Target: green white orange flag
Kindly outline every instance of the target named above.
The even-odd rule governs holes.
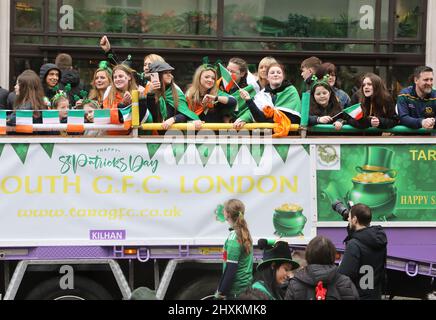
[[[6,111],[2,110],[1,112],[0,110],[0,135],[5,135],[6,133]]]
[[[110,109],[97,109],[99,110],[94,110],[94,123],[97,124],[110,124]]]
[[[220,62],[219,65],[219,66],[222,79],[222,83],[224,88],[226,92],[229,92],[231,88],[235,85],[235,75],[230,73]]]
[[[84,131],[84,110],[70,110],[68,111],[67,124],[67,132],[72,132],[83,133]]]
[[[122,109],[120,109],[120,111],[123,117],[124,123],[124,128],[127,130],[131,128],[132,126],[132,107],[130,106],[127,107]]]
[[[26,111],[21,110],[23,111],[16,111],[16,132],[23,133],[29,133],[29,134],[33,133],[33,111],[29,110],[24,110]]]
[[[43,123],[48,125],[51,124],[59,124],[60,122],[59,111],[57,110],[44,110],[46,111],[42,111]]]
[[[343,110],[344,113],[348,114],[348,115],[356,120],[360,120],[363,116],[363,111],[360,103],[358,103]]]

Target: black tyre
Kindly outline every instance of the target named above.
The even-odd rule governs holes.
[[[219,283],[220,277],[213,275],[209,275],[200,278],[190,283],[185,287],[181,289],[177,294],[175,298],[177,300],[201,300],[208,297],[212,296],[216,291]]]
[[[25,298],[25,300],[113,300],[113,298],[105,288],[98,283],[86,277],[76,276],[74,279],[74,289],[60,289],[59,278],[52,278],[39,283]]]

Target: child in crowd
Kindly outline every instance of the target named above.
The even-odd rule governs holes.
[[[227,201],[224,205],[224,216],[231,227],[231,231],[224,245],[223,264],[223,273],[215,297],[219,299],[234,299],[242,292],[251,285],[252,280],[253,258],[253,248],[252,239],[245,218],[245,205],[239,200],[234,199]]]
[[[327,77],[319,81],[315,81],[310,92],[309,126],[312,126],[318,124],[333,124],[336,130],[340,130],[344,124],[344,120],[342,118],[342,109],[331,87],[327,81]]]
[[[55,95],[51,101],[51,109],[53,110],[57,110],[59,111],[59,115],[60,123],[67,123],[68,113],[69,108],[70,110],[70,104],[67,96],[62,90]]]
[[[263,89],[268,85],[267,75],[267,71],[271,64],[276,63],[277,63],[276,59],[268,56],[269,57],[265,57],[259,62],[258,69],[258,80],[257,82],[261,91]]]
[[[306,84],[306,90],[310,90],[312,84],[314,80],[313,81],[313,76],[315,75],[319,78],[321,78],[325,74],[319,75],[319,69],[321,68],[322,62],[319,58],[313,56],[311,57],[306,59],[302,61],[300,68],[301,72],[301,76]]]
[[[329,62],[325,62],[321,66],[325,71],[328,76],[329,74],[328,82],[329,84],[332,88],[342,108],[346,108],[346,107],[350,106],[351,99],[347,93],[339,88],[338,85],[337,73],[337,69],[335,65]]]

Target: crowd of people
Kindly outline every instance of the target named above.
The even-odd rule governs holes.
[[[288,243],[280,239],[276,240],[259,239],[258,247],[263,250],[263,256],[257,268],[253,279],[253,244],[245,217],[246,213],[244,204],[239,199],[232,199],[224,204],[224,216],[230,227],[230,233],[224,245],[223,262],[223,272],[215,295],[215,299],[292,300],[381,300],[385,284],[385,268],[387,256],[387,238],[382,226],[371,226],[372,214],[370,208],[363,204],[355,204],[348,212],[348,235],[345,240],[346,246],[340,266],[336,265],[336,248],[330,239],[320,235],[313,238],[305,248],[305,259],[296,259]]]
[[[177,84],[173,74],[174,68],[159,55],[153,54],[145,56],[142,73],[132,69],[131,56],[122,62],[112,49],[108,38],[104,35],[99,43],[106,56],[106,60],[100,63],[91,80],[89,92],[85,91],[78,72],[74,70],[71,56],[64,53],[58,55],[55,62],[45,64],[40,68],[39,75],[28,69],[18,76],[14,92],[9,93],[0,87],[0,108],[8,112],[7,124],[12,127],[15,123],[15,110],[33,110],[33,123],[42,123],[41,110],[59,110],[60,123],[66,123],[69,109],[85,109],[85,122],[92,123],[94,109],[109,109],[111,124],[123,124],[123,117],[120,111],[132,104],[132,90],[139,90],[140,123],[162,123],[162,130],[167,130],[175,123],[193,122],[198,130],[205,123],[232,123],[234,129],[241,129],[247,122],[278,123],[281,130],[281,136],[287,135],[291,124],[300,124],[302,117],[301,95],[291,82],[287,80],[285,67],[272,57],[265,57],[260,61],[256,77],[249,72],[247,62],[235,56],[229,60],[226,67],[204,63],[196,69],[188,89],[184,93]],[[373,128],[388,129],[400,124],[413,129],[435,129],[436,91],[433,87],[433,70],[429,67],[417,67],[413,76],[414,82],[399,93],[396,103],[389,92],[383,79],[373,73],[366,73],[361,78],[360,87],[351,97],[338,86],[339,81],[336,66],[328,61],[323,63],[318,57],[311,57],[301,62],[301,73],[310,94],[309,125],[329,124],[339,132],[345,123],[359,129]],[[361,116],[355,117],[346,110],[357,104],[361,107]],[[130,131],[126,130],[114,134],[125,134]]]

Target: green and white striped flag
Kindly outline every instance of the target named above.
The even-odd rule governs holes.
[[[97,109],[99,110],[94,110],[94,123],[97,124],[110,124],[110,109]]]
[[[33,110],[18,110],[20,111],[16,111],[16,132],[23,133],[33,133]]]
[[[6,133],[6,111],[2,110],[0,112],[0,135],[5,135]]]
[[[120,109],[121,114],[122,114],[124,121],[124,128],[126,129],[130,129],[132,125],[132,107],[130,106],[127,107],[123,109]]]
[[[59,110],[45,110],[43,111],[42,112],[43,120],[43,124],[60,124]]]
[[[80,133],[84,132],[84,110],[69,110],[68,112],[67,125],[67,131],[70,132],[76,132]]]

